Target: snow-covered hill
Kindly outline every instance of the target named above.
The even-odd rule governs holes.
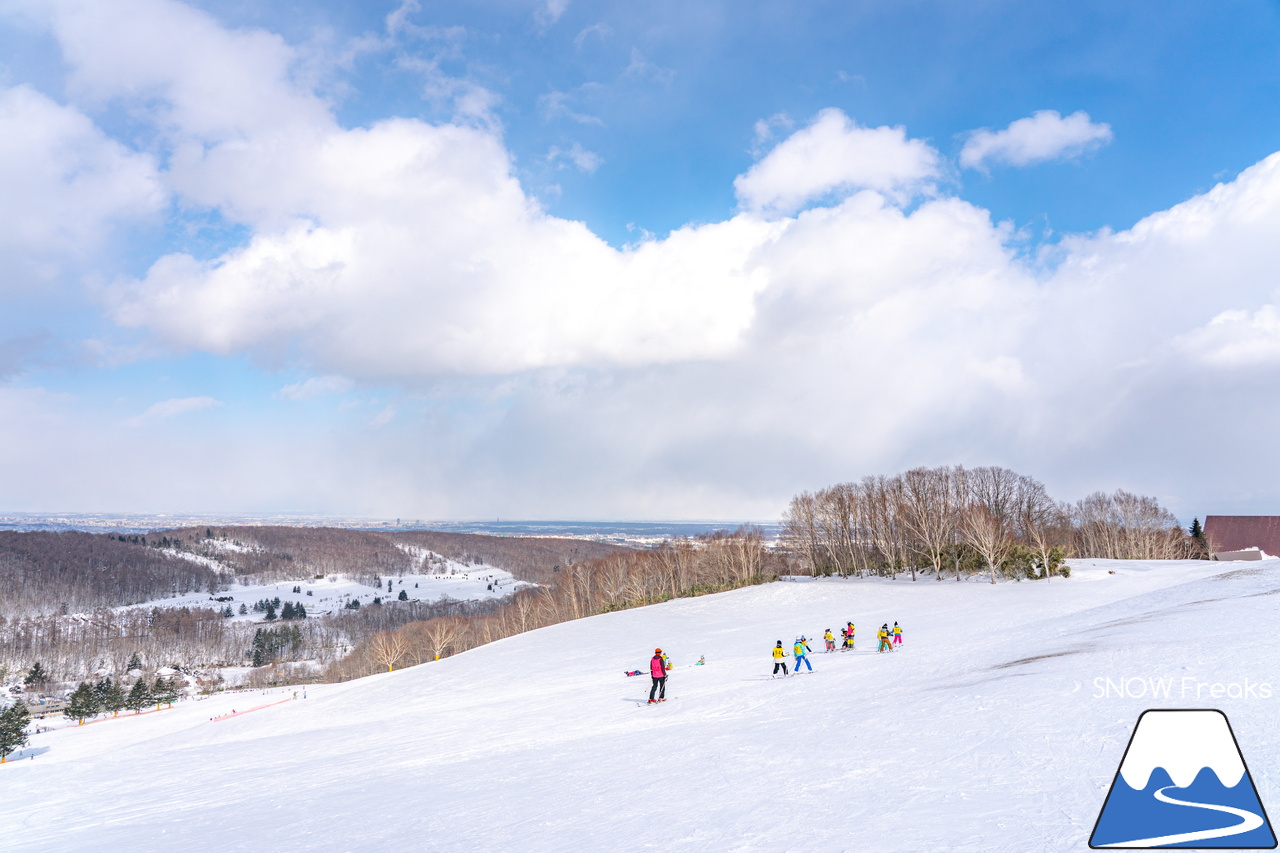
[[[251,609],[259,601],[280,599],[281,607],[286,602],[303,605],[311,617],[340,611],[356,599],[364,607],[379,598],[385,601],[396,601],[402,591],[409,601],[436,601],[447,597],[456,600],[478,600],[508,596],[526,585],[506,570],[482,564],[471,565],[460,563],[420,549],[404,548],[416,558],[419,571],[386,576],[377,588],[346,574],[328,574],[322,577],[312,577],[309,570],[301,570],[299,579],[265,583],[232,583],[214,596],[201,591],[115,608],[122,611],[138,608],[163,607],[167,608],[188,607],[221,609],[229,605],[236,620],[264,621],[265,613]],[[216,562],[186,552],[170,551],[174,555],[219,566]],[[242,615],[239,611],[242,604],[250,610]]]
[[[1279,563],[1074,563],[1070,580],[1002,584],[831,580],[774,584],[567,623],[508,639],[435,663],[344,684],[308,688],[306,700],[286,692],[238,694],[182,703],[171,710],[37,735],[31,747],[37,756],[0,767],[0,846],[9,851],[190,850],[474,851],[487,850],[1035,851],[1083,850],[1139,713],[1149,707],[1218,707],[1228,714],[1264,804],[1280,812]],[[814,673],[770,681],[770,647],[854,620],[859,628],[857,652],[814,655]],[[622,672],[645,667],[655,645],[669,652],[675,665],[665,705],[641,706],[649,683]],[[874,652],[874,627],[897,620],[905,627],[905,648],[889,655]],[[1133,696],[1154,685],[1168,697]]]

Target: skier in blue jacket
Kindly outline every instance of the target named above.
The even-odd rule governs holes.
[[[812,671],[812,666],[807,656],[811,651],[810,647],[806,644],[806,639],[803,635],[796,640],[793,647],[794,663],[794,670],[797,674],[800,670],[801,663],[805,664],[810,672]]]

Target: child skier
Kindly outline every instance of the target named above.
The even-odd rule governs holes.
[[[812,666],[807,656],[811,651],[810,647],[807,644],[806,639],[803,635],[796,640],[793,647],[794,663],[794,669],[796,673],[800,672],[801,663],[803,663],[808,667],[808,671],[812,672]]]
[[[893,646],[900,646],[902,643],[902,630],[898,623],[895,621],[892,631]]]
[[[845,637],[845,644],[844,648],[852,650],[855,649],[855,628],[854,623],[848,622],[844,633]]]
[[[773,677],[777,675],[780,666],[784,677],[788,675],[787,665],[785,661],[786,653],[781,640],[778,640],[773,650],[772,650],[774,662]]]
[[[885,623],[878,631],[878,637],[879,643],[877,652],[892,651],[889,639],[890,635],[887,623]]]
[[[824,633],[825,651],[827,653],[833,652],[836,648],[834,636],[828,627]]]
[[[651,659],[651,669],[652,685],[648,703],[665,702],[665,684],[668,673],[667,661],[661,649],[657,648],[654,655]]]

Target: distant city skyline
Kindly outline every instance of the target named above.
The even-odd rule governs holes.
[[[862,2],[648,3],[490,0],[461,4],[6,0],[0,17],[0,513],[198,514],[203,507],[342,518],[778,519],[793,493],[923,465],[1002,465],[1042,480],[1061,501],[1120,488],[1157,497],[1181,517],[1277,512],[1280,453],[1268,429],[1280,412],[1280,295],[1275,284],[1280,226],[1280,8],[1273,3],[1195,4]]]
[[[358,518],[288,513],[266,515],[224,514],[12,513],[0,515],[0,531],[74,531],[136,535],[181,528],[207,526],[226,528],[257,526],[331,527],[364,530],[397,531],[425,530],[506,536],[583,538],[633,544],[654,544],[663,540],[733,530],[745,525],[759,528],[767,538],[775,538],[782,528],[779,520],[531,520],[457,520]]]

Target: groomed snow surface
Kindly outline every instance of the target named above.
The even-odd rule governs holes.
[[[1228,715],[1264,805],[1280,812],[1279,560],[1250,563],[1075,561],[1072,579],[1016,583],[826,580],[778,583],[571,622],[504,640],[445,660],[340,685],[316,685],[295,701],[292,690],[242,693],[180,703],[170,710],[35,735],[24,757],[0,768],[0,847],[7,851],[489,851],[506,850],[873,851],[1083,851],[1139,713],[1150,707],[1220,708]],[[859,650],[827,655],[815,640],[812,673],[771,681],[771,646],[855,621]],[[669,652],[675,665],[665,705],[647,706],[648,678],[625,678],[624,670],[644,669],[656,645]],[[873,630],[897,619],[904,628],[904,650],[877,655]],[[1136,696],[1139,679],[1166,679],[1169,697]],[[1127,680],[1127,695],[1106,695],[1104,679]]]

